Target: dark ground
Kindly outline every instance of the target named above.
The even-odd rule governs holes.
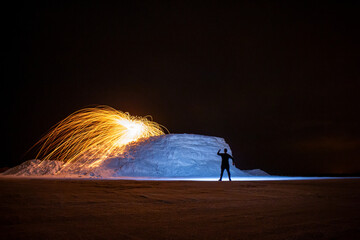
[[[360,179],[298,181],[237,182],[145,181],[30,179],[1,178],[0,183],[1,239],[8,239],[360,239]]]

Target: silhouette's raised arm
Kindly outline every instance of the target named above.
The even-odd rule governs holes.
[[[220,155],[220,150],[222,149],[219,149],[217,153],[217,155]]]

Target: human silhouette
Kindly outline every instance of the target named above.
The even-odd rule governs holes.
[[[221,156],[222,160],[221,167],[221,173],[219,181],[222,181],[223,173],[226,168],[228,174],[229,180],[230,182],[231,180],[231,179],[229,167],[229,158],[233,159],[232,160],[232,164],[235,165],[233,157],[227,153],[227,149],[225,147],[224,152],[225,153],[220,153],[221,148],[217,153],[217,155]]]

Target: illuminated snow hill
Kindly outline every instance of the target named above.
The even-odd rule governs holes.
[[[41,162],[40,160],[31,160],[11,169],[7,170],[3,175],[32,176],[40,176],[49,175],[63,177],[76,177],[80,176],[85,177],[103,178],[112,177],[152,177],[156,178],[197,177],[219,177],[220,171],[221,159],[217,154],[217,150],[227,148],[231,155],[231,150],[229,146],[223,138],[191,134],[168,134],[148,138],[128,144],[123,153],[115,158],[109,158],[96,164],[92,164],[84,161],[78,161],[66,165],[59,161],[53,161],[49,160]],[[247,171],[242,171],[231,165],[230,169],[232,177],[267,176],[268,174],[258,169]],[[227,179],[227,174],[225,170],[223,179]]]

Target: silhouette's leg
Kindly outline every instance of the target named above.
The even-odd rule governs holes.
[[[229,168],[226,168],[228,175],[229,181],[231,181],[231,178]]]
[[[223,173],[225,169],[223,168],[221,168],[221,173],[219,181],[221,181],[223,176]]]

